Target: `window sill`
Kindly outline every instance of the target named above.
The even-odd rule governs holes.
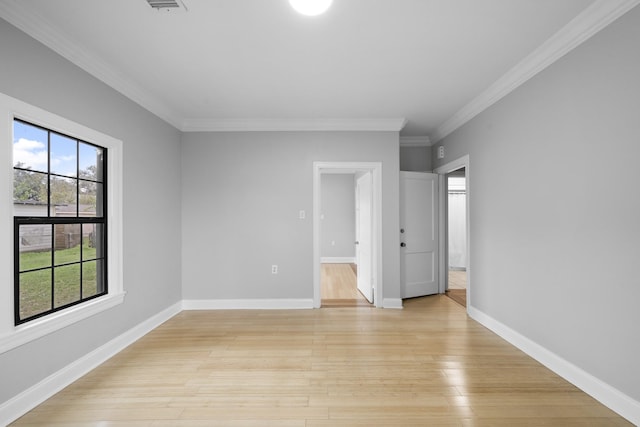
[[[18,326],[14,327],[12,331],[0,338],[0,354],[44,336],[123,303],[126,292],[122,292],[117,294],[104,296],[70,308]]]

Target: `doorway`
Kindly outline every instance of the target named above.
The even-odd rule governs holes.
[[[371,188],[370,184],[371,172],[355,173],[326,173],[321,175],[321,307],[351,307],[370,306],[371,289],[367,299],[359,289],[358,281],[361,289],[367,281],[367,271],[369,276],[368,281],[370,285],[370,257],[367,253],[371,247],[371,208],[370,200]],[[358,196],[363,192],[368,194],[364,201]],[[363,264],[363,261],[369,261],[369,265]]]
[[[470,261],[470,191],[471,185],[469,161],[469,156],[467,155],[433,170],[440,176],[440,225],[439,229],[440,237],[439,251],[440,255],[440,269],[439,292],[448,295],[454,300],[467,308],[471,306],[472,288]]]
[[[369,200],[364,202],[369,213],[366,217],[371,231],[368,237],[369,244],[368,249],[358,251],[359,255],[365,258],[358,261],[358,273],[356,277],[365,278],[366,283],[362,282],[358,284],[358,288],[362,288],[363,294],[369,292],[373,304],[377,307],[381,307],[382,296],[381,270],[382,266],[381,253],[381,216],[382,182],[381,178],[382,166],[380,162],[313,162],[313,252],[314,278],[314,308],[320,308],[322,304],[322,211],[322,176],[330,174],[350,174],[354,176],[354,184],[360,182],[363,176],[368,186]],[[363,265],[367,269],[366,274],[360,269]],[[359,203],[364,203],[361,199]]]
[[[466,308],[467,281],[466,262],[467,245],[466,242],[466,172],[465,168],[460,168],[445,175],[447,191],[447,265],[448,269],[447,274],[447,280],[446,295]]]

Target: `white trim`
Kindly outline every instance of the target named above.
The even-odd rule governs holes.
[[[126,293],[123,292],[115,295],[107,295],[70,308],[24,324],[14,328],[14,330],[0,338],[0,354],[39,338],[106,310],[122,303]]]
[[[559,356],[477,309],[469,306],[468,311],[469,316],[554,372],[634,424],[640,426],[640,403],[629,396],[588,373]]]
[[[466,198],[466,264],[467,290],[466,294],[467,310],[472,306],[472,298],[471,285],[472,281],[471,268],[471,232],[471,218],[470,214],[471,198],[471,187],[470,162],[469,155],[466,155],[434,169],[434,173],[440,174],[439,185],[439,287],[439,293],[444,293],[446,289],[446,285],[448,278],[448,267],[447,238],[446,231],[448,214],[446,213],[448,192],[445,187],[446,181],[444,178],[445,175],[461,168],[465,168]]]
[[[373,119],[262,119],[254,118],[252,119],[182,119],[180,129],[185,132],[219,132],[284,131],[385,131],[398,132],[402,130],[408,121],[403,118]]]
[[[183,300],[182,305],[183,310],[242,310],[246,309],[255,310],[273,310],[296,309],[310,309],[314,308],[313,304],[313,300],[309,299],[217,299],[213,300]]]
[[[77,41],[70,38],[59,29],[53,27],[41,16],[36,13],[22,2],[14,1],[10,2],[0,2],[0,16],[18,28],[82,69],[165,121],[177,128],[179,124],[176,112],[129,77],[118,71],[94,53],[89,51]]]
[[[107,216],[108,224],[108,255],[107,270],[109,275],[108,294],[98,298],[18,326],[14,325],[13,308],[13,239],[0,243],[0,264],[6,275],[1,279],[5,285],[0,287],[0,354],[7,351],[122,303],[125,295],[123,280],[123,254],[122,205],[123,185],[122,181],[123,169],[123,145],[121,141],[77,123],[6,95],[0,93],[0,139],[6,143],[0,143],[0,153],[6,153],[6,163],[0,164],[0,171],[7,179],[0,182],[0,200],[13,200],[13,164],[12,160],[13,130],[13,119],[17,117],[50,129],[91,142],[106,148],[108,153],[107,170],[109,181],[107,188],[108,194]],[[13,236],[13,213],[11,203],[3,203],[0,212],[0,229],[6,230],[6,236]]]
[[[373,177],[373,264],[373,270],[374,306],[383,308],[382,256],[382,162],[321,162],[315,161],[313,165],[313,288],[314,292],[313,307],[317,308],[321,307],[321,290],[320,270],[321,258],[320,254],[321,232],[321,175],[327,173],[344,173],[371,172]]]
[[[177,314],[181,312],[181,303],[177,303],[141,323],[119,336],[63,368],[16,396],[0,405],[0,425],[6,425],[12,422],[72,383],[88,373],[133,343]]]
[[[357,263],[355,257],[322,257],[320,262],[323,263],[328,263],[347,264],[353,264]]]
[[[543,70],[640,3],[640,0],[597,0],[545,42],[541,45],[485,90],[438,127],[431,137],[432,142],[436,143],[463,125]]]
[[[386,309],[403,309],[403,300],[399,298],[384,298],[383,300],[382,307]]]
[[[416,137],[400,136],[400,147],[429,147],[434,145],[428,136],[414,136]]]

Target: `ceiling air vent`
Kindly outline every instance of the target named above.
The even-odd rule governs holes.
[[[181,0],[146,0],[149,5],[154,9],[160,12],[186,12],[187,8]]]

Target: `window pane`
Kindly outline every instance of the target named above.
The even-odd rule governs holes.
[[[43,173],[26,171],[17,169],[14,169],[13,193],[14,207],[14,215],[19,216],[47,216],[47,175]]]
[[[33,272],[21,273],[19,277],[20,282],[19,285],[19,311],[20,319],[24,319],[41,313],[46,311],[51,310],[51,269],[46,269]]]
[[[106,224],[102,224],[106,209],[106,174],[107,150],[51,130],[20,122],[17,118],[13,123],[14,213],[17,231],[14,237],[16,268],[16,291],[14,297],[19,312],[15,315],[17,324],[81,302],[86,298],[104,294],[107,288],[106,257]],[[81,221],[95,221],[82,225]]]
[[[57,224],[53,227],[55,232],[54,239],[54,261],[55,265],[65,264],[75,262],[80,262],[81,224]]]
[[[30,224],[19,226],[19,265],[20,271],[24,271],[41,268],[50,267],[51,263],[52,237],[52,226],[48,224]]]
[[[77,141],[62,135],[52,132],[51,131],[50,138],[50,173],[73,177],[77,176]]]
[[[74,265],[63,266],[54,268],[54,309],[80,300],[80,264],[72,264]]]
[[[83,236],[83,260],[89,260],[103,257],[101,247],[104,240],[103,228],[103,224],[82,224]]]
[[[102,217],[103,215],[102,198],[103,184],[86,181],[80,181],[80,191],[79,198],[80,202],[79,213],[79,217]]]
[[[47,131],[18,121],[13,121],[13,166],[36,171],[48,172],[48,142]]]
[[[80,161],[79,165],[80,169],[80,177],[89,180],[101,182],[103,181],[103,149],[84,143],[80,143],[79,146]]]
[[[104,292],[104,276],[103,272],[104,262],[101,260],[96,260],[82,263],[83,275],[82,280],[83,298],[87,298]]]
[[[55,206],[55,217],[77,217],[77,212],[76,200],[77,196],[77,181],[74,179],[51,176],[51,204]]]

